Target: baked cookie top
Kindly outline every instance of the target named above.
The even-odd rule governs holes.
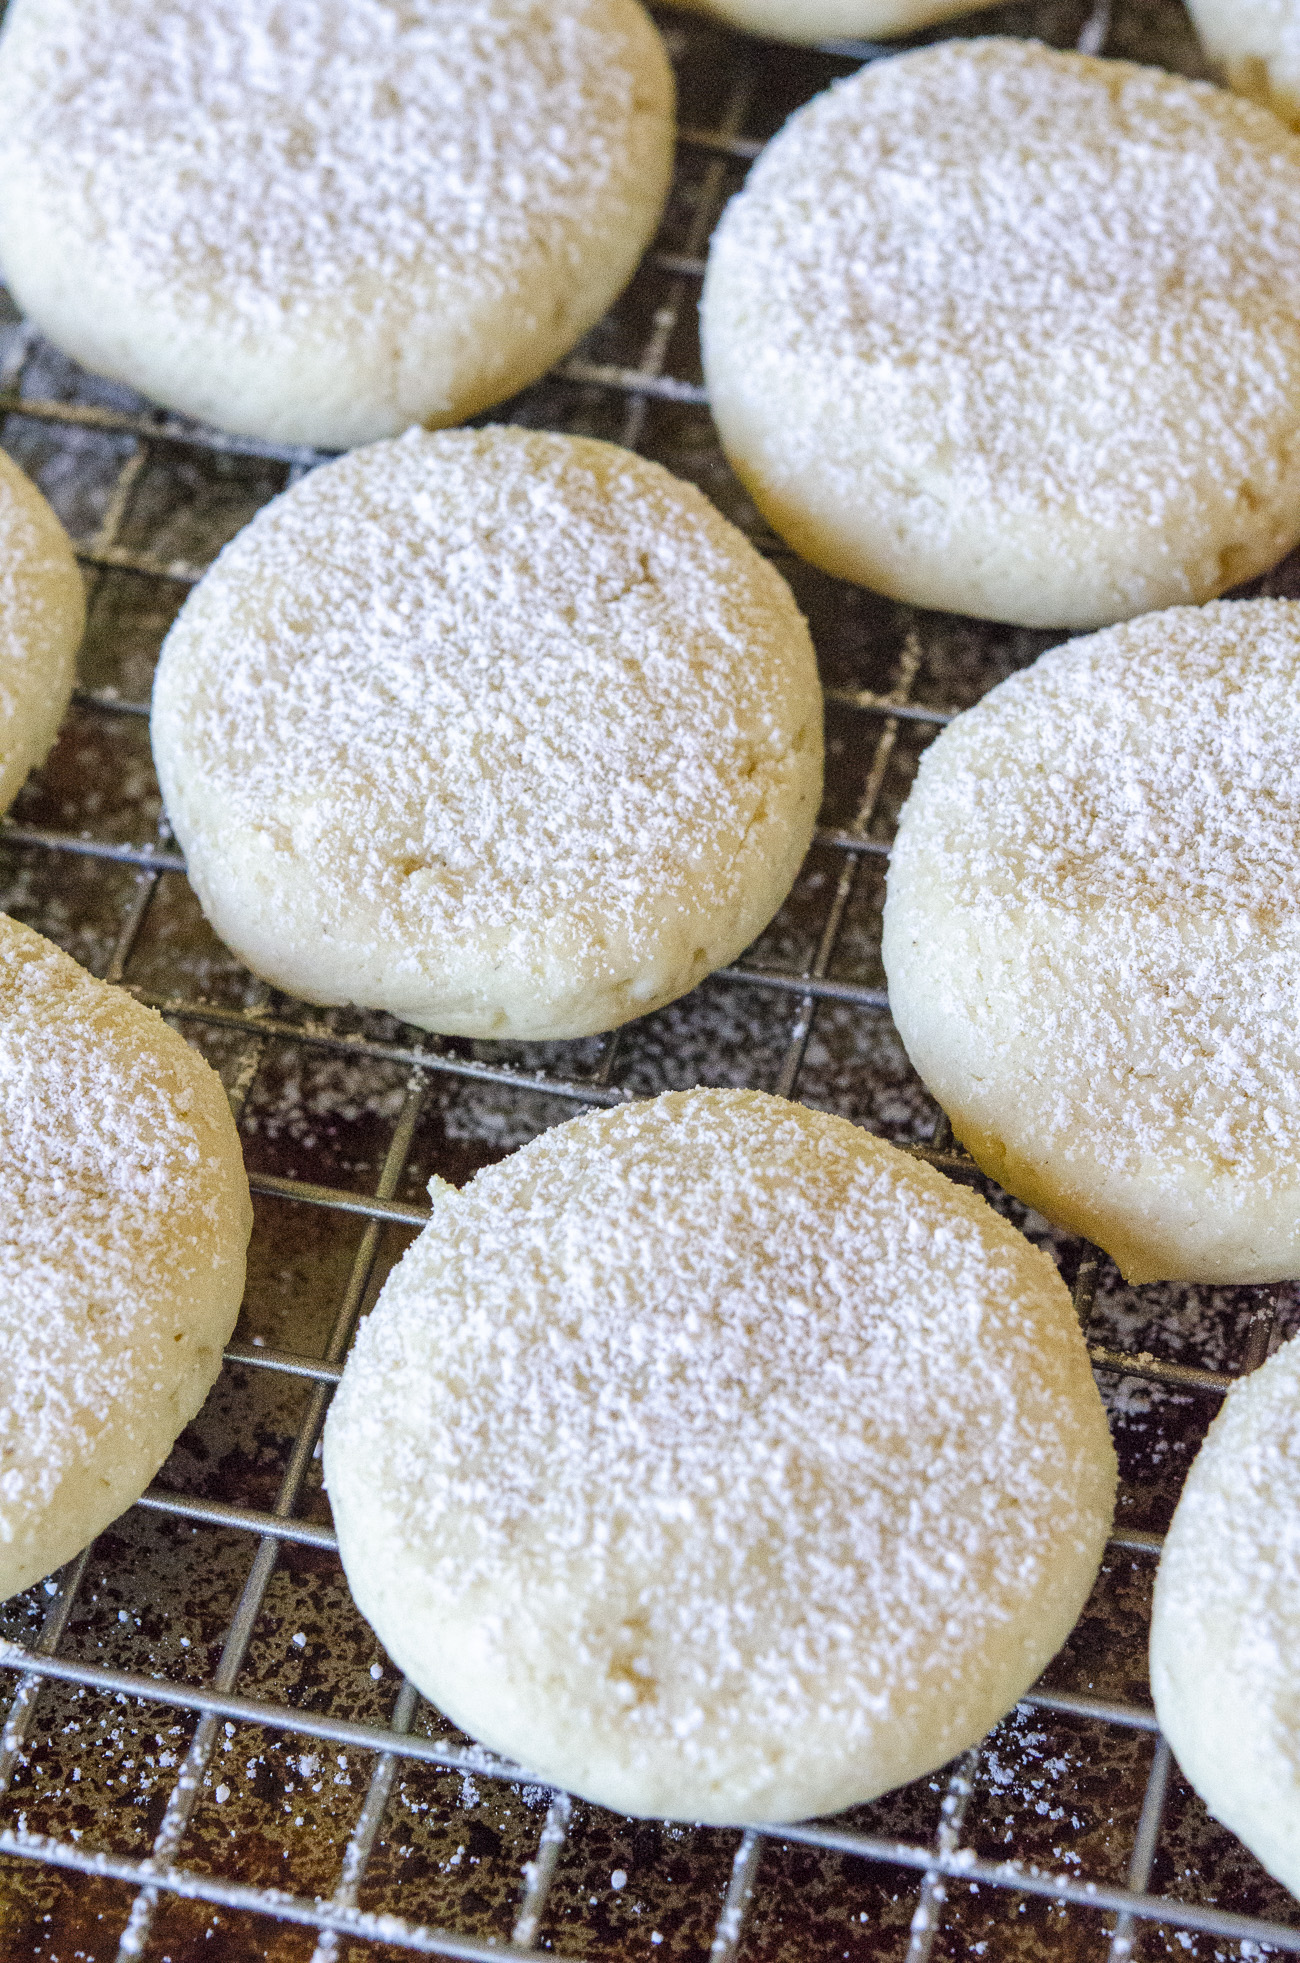
[[[1300,1273],[1300,1191],[1292,1142],[1300,1117],[1300,1056],[1294,1011],[1300,980],[1300,603],[1264,600],[1168,610],[1059,647],[995,689],[926,751],[891,854],[883,947],[892,1009],[913,1060],[979,1161],[1010,1189],[1112,1251],[1131,1279],[1271,1280]]]
[[[0,915],[0,1356],[0,1597],[26,1586],[71,1556],[140,1494],[214,1381],[240,1304],[251,1211],[237,1134],[219,1078],[182,1037],[121,990],[98,981],[40,935]]]
[[[0,451],[0,813],[9,807],[29,772],[47,753],[68,703],[75,676],[75,659],[86,617],[82,581],[69,542],[58,519],[35,486],[9,457]]]
[[[84,362],[187,412],[257,436],[341,447],[399,431],[413,421],[455,421],[521,388],[576,340],[625,282],[658,218],[672,160],[673,80],[656,32],[636,0],[280,0],[14,0],[0,42],[0,262],[16,295],[52,338]]]
[[[690,485],[627,451],[592,440],[501,428],[423,434],[368,448],[315,473],[261,513],[224,551],[186,605],[164,647],[155,687],[152,735],[165,797],[198,894],[219,932],[259,972],[312,1001],[359,1002],[453,1034],[564,1036],[608,1028],[679,994],[747,946],[783,900],[812,835],[821,785],[821,699],[810,635],[780,574]]]
[[[1030,624],[1095,626],[1166,604],[1207,599],[1280,557],[1300,532],[1300,140],[1264,110],[1214,87],[1148,68],[996,39],[951,41],[870,65],[801,108],[762,155],[714,234],[703,301],[704,357],[712,404],[729,455],[775,527],[816,564],[921,604]]]
[[[1300,1683],[1294,1634],[1300,1615],[1300,1347],[1294,1339],[1258,1370],[1233,1387],[1191,1468],[1164,1546],[1156,1582],[1151,1635],[1151,1685],[1159,1720],[1183,1770],[1215,1817],[1225,1822],[1293,1893],[1300,1893]]]
[[[1073,1308],[1053,1265],[975,1195],[843,1120],[755,1092],[694,1090],[562,1124],[456,1192],[438,1187],[432,1223],[399,1264],[359,1336],[325,1430],[325,1475],[355,1599],[402,1667],[459,1725],[548,1778],[620,1811],[718,1821],[799,1818],[866,1799],[944,1762],[1006,1712],[1065,1637],[1089,1591],[1112,1516],[1115,1456]]]

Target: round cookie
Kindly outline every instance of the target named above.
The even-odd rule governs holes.
[[[1300,124],[1300,8],[1290,0],[1190,0],[1187,7],[1206,53],[1231,88],[1266,105],[1293,126]]]
[[[1170,610],[1055,648],[952,723],[924,755],[890,858],[883,949],[893,1015],[914,1064],[980,1165],[1013,1193],[1110,1252],[1131,1281],[1263,1282],[1300,1275],[1300,1047],[1295,1018],[1300,962],[1300,603],[1258,600]]]
[[[1183,1770],[1214,1816],[1233,1830],[1277,1879],[1300,1895],[1300,1663],[1295,1640],[1300,1618],[1300,1344],[1294,1341],[1233,1388],[1191,1469],[1162,1552],[1155,1590],[1150,1652],[1151,1684],[1159,1722]]]
[[[677,4],[720,20],[735,28],[796,45],[815,45],[826,40],[872,38],[907,34],[937,21],[971,11],[971,0],[677,0]]]
[[[1066,1636],[1090,1591],[1112,1518],[1116,1463],[1079,1328],[1057,1270],[979,1198],[842,1119],[753,1092],[697,1089],[558,1126],[457,1193],[439,1186],[433,1220],[395,1270],[358,1337],[325,1430],[325,1473],[346,1572],[358,1604],[400,1666],[454,1722],[539,1775],[620,1812],[725,1822],[793,1819],[840,1809],[925,1773],[980,1737],[1021,1695]]]
[[[0,265],[15,296],[48,336],[84,364],[188,414],[264,439],[340,448],[399,432],[412,422],[454,423],[524,387],[569,349],[621,291],[658,223],[673,160],[673,80],[658,34],[635,0],[284,0],[12,0],[0,45]]]
[[[0,451],[0,814],[8,809],[30,770],[45,759],[69,700],[75,676],[75,659],[84,624],[83,584],[65,531],[41,494],[6,454]]]
[[[772,526],[812,563],[906,601],[1030,625],[1097,626],[1168,604],[1207,599],[1275,562],[1300,536],[1300,139],[1242,98],[1159,71],[1006,40],[949,41],[871,65],[803,107],[763,154],[713,236],[702,304],[703,354],[712,407],[728,457]]]
[[[253,970],[309,1001],[379,1007],[428,1029],[479,1037],[567,1037],[605,1030],[679,995],[744,949],[780,906],[810,841],[821,792],[821,699],[809,633],[782,578],[694,487],[612,444],[514,429],[409,434],[318,470],[265,510],[227,547],[185,606],[164,647],[155,685],[152,738],[166,804],[206,914]]]
[[[218,1077],[157,1014],[95,979],[41,936],[0,915],[0,1158],[4,1166],[5,1201],[0,1224],[0,1598],[22,1589],[74,1555],[140,1495],[214,1382],[240,1305],[251,1211],[237,1135]]]

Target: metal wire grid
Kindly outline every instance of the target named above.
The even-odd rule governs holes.
[[[256,1544],[210,1680],[201,1686],[77,1659],[60,1650],[92,1553],[87,1551],[58,1576],[36,1641],[0,1645],[0,1666],[18,1677],[0,1739],[0,1793],[6,1792],[33,1740],[43,1686],[53,1682],[170,1709],[195,1723],[147,1856],[128,1856],[28,1831],[20,1818],[0,1828],[0,1853],[129,1885],[135,1891],[115,1951],[120,1959],[146,1954],[160,1901],[176,1896],[300,1927],[314,1937],[313,1963],[332,1963],[343,1940],[393,1951],[471,1959],[500,1954],[499,1944],[357,1904],[399,1768],[426,1765],[512,1782],[528,1775],[480,1748],[414,1730],[420,1702],[410,1683],[400,1686],[387,1724],[362,1723],[239,1691],[254,1627],[284,1547],[336,1554],[333,1532],[298,1512],[330,1396],[376,1266],[384,1226],[418,1227],[428,1210],[396,1197],[430,1083],[458,1077],[583,1105],[615,1105],[632,1094],[616,1082],[623,1033],[606,1038],[591,1071],[525,1068],[429,1038],[416,1043],[339,1033],[331,1020],[271,1013],[269,990],[243,1008],[135,989],[190,1030],[221,1031],[238,1046],[230,1100],[240,1116],[272,1043],[398,1067],[406,1084],[373,1193],[254,1172],[254,1192],[365,1221],[327,1341],[319,1356],[233,1342],[226,1362],[303,1381],[311,1388],[272,1503],[266,1511],[155,1487],[138,1504],[168,1518],[251,1533]],[[1151,1710],[1138,1702],[1039,1688],[1024,1704],[1156,1740],[1124,1886],[981,1855],[962,1839],[984,1745],[966,1753],[951,1771],[933,1838],[896,1838],[832,1821],[741,1832],[707,1952],[711,1963],[740,1957],[765,1849],[775,1840],[909,1872],[920,1879],[905,1945],[906,1963],[926,1963],[943,1923],[948,1884],[987,1886],[1011,1899],[1038,1897],[1082,1911],[1113,1963],[1133,1954],[1144,1924],[1300,1954],[1300,1920],[1282,1922],[1149,1892],[1170,1777],[1170,1759]],[[369,1753],[374,1766],[328,1899],[260,1887],[186,1864],[180,1857],[224,1721]],[[830,974],[864,859],[888,854],[878,834],[882,794],[904,728],[942,725],[956,711],[912,701],[922,642],[917,630],[905,636],[889,689],[830,689],[829,698],[872,730],[861,792],[849,823],[822,827],[818,840],[840,863],[812,957],[798,972],[749,963],[725,971],[723,982],[789,999],[793,1011],[773,1089],[796,1097],[820,1004],[833,1001],[872,1017],[888,1011],[883,989]],[[704,160],[681,250],[652,255],[667,282],[633,365],[574,357],[558,371],[563,379],[622,401],[620,440],[639,446],[654,402],[702,406],[703,388],[666,370],[736,165],[756,156],[762,141],[744,134],[755,87],[752,55],[733,40],[726,103],[713,128],[682,130],[683,152]],[[40,343],[26,325],[15,334],[0,374],[0,417],[125,439],[126,450],[97,530],[78,550],[92,576],[121,571],[184,588],[204,569],[123,541],[126,517],[150,458],[163,449],[280,464],[291,481],[321,459],[310,451],[225,436],[158,413],[32,393],[24,387]],[[168,833],[132,844],[9,821],[0,830],[6,852],[80,857],[133,870],[103,974],[122,983],[161,884],[185,873]],[[508,1946],[518,1956],[554,1957],[546,1911],[573,1817],[568,1796],[554,1794],[524,1878]],[[1200,1397],[1218,1397],[1231,1380],[1221,1373],[1094,1343],[1097,1368]],[[75,699],[93,716],[146,717],[148,704],[89,689]],[[930,1144],[911,1148],[953,1174],[971,1172],[941,1119]],[[1084,1249],[1074,1299],[1087,1327],[1100,1261]],[[1108,0],[1100,0],[1078,34],[1078,46],[1098,52],[1109,28]],[[1268,1307],[1253,1322],[1243,1370],[1262,1361],[1274,1326]],[[1112,1546],[1143,1558],[1159,1554],[1158,1535],[1118,1531]],[[887,54],[864,44],[833,44],[827,52],[854,60]]]

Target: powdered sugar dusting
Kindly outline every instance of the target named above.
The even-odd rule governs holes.
[[[1034,43],[955,41],[873,65],[812,101],[767,150],[721,223],[711,248],[719,333],[740,337],[726,389],[757,418],[764,401],[789,404],[763,468],[777,485],[815,464],[844,492],[879,477],[904,507],[954,485],[973,508],[993,496],[1006,521],[1043,512],[1099,526],[1098,552],[1122,551],[1124,526],[1161,530],[1194,499],[1217,501],[1226,546],[1288,478],[1300,388],[1300,142],[1257,106],[1160,71],[1052,51]],[[870,433],[870,464],[836,436],[836,424]]]
[[[1122,906],[1141,911],[1154,937],[1190,914],[1254,932],[1291,922],[1300,885],[1300,784],[1295,765],[1300,732],[1300,602],[1268,600],[1171,610],[1056,648],[991,692],[920,763],[918,796],[964,836],[961,904],[1021,906],[1039,900],[1071,912]]]
[[[35,144],[52,162],[49,196],[75,214],[89,244],[132,287],[140,280],[184,294],[186,304],[256,330],[326,303],[370,309],[399,306],[433,254],[451,295],[464,281],[510,283],[531,259],[576,265],[601,197],[623,194],[629,126],[641,110],[631,23],[603,0],[419,0],[197,0],[161,8],[152,0],[13,6],[0,166]],[[19,45],[32,72],[15,76]]]
[[[1213,1175],[1240,1173],[1279,1234],[1293,1233],[1294,1135],[1300,1112],[1294,1029],[1300,970],[1295,893],[1300,889],[1300,692],[1300,604],[1259,600],[1171,610],[1056,648],[962,716],[924,756],[891,861],[886,953],[902,1014],[917,921],[933,919],[930,973],[953,970],[941,1044],[959,1043],[975,1084],[1010,1071],[1005,1127],[1034,1122],[1035,1151],[1088,1154],[1155,1185],[1175,1186],[1191,1164]],[[1211,1214],[1200,1186],[1195,1211]]]
[[[0,1160],[4,1205],[0,1209],[0,1528],[6,1582],[48,1535],[53,1551],[25,1580],[74,1550],[66,1520],[44,1518],[70,1479],[69,1508],[88,1507],[81,1538],[99,1529],[104,1501],[118,1493],[117,1510],[139,1491],[197,1401],[190,1388],[196,1374],[210,1383],[236,1309],[249,1216],[232,1127],[216,1077],[158,1017],[92,977],[41,937],[0,915]],[[134,1492],[122,1492],[123,1480],[144,1460]]]
[[[641,1810],[806,1806],[867,1793],[939,1761],[1003,1710],[1063,1636],[1091,1579],[1109,1515],[1114,1463],[1077,1328],[1056,1271],[976,1198],[843,1121],[752,1092],[681,1093],[560,1127],[436,1205],[434,1222],[399,1266],[359,1338],[329,1425],[326,1468],[354,1591],[371,1616],[388,1595],[382,1634],[408,1665],[421,1653],[431,1694],[499,1745],[520,1683],[546,1683],[557,1729],[594,1727],[650,1784]],[[456,1708],[461,1647],[509,1680],[496,1709]],[[400,1620],[405,1586],[455,1633],[425,1637]],[[668,1799],[654,1783],[670,1759],[690,1786]],[[839,1763],[823,1788],[808,1764],[827,1750]],[[356,1537],[365,1519],[383,1581]]]
[[[1162,1555],[1152,1621],[1151,1678],[1158,1714],[1182,1767],[1216,1818],[1224,1821],[1293,1892],[1300,1883],[1300,1780],[1300,1737],[1294,1633],[1300,1595],[1300,1346],[1294,1340],[1232,1390],[1188,1476]]]
[[[8,458],[0,452],[0,812],[9,805],[30,768],[45,752],[67,703],[73,680],[73,659],[80,630],[82,608],[79,579],[69,549],[51,512],[41,510],[38,495]]]
[[[1300,1602],[1300,1341],[1294,1340],[1233,1389],[1189,1475],[1168,1542],[1168,1562],[1161,1581],[1162,1619],[1176,1631],[1185,1629],[1188,1618],[1211,1622],[1226,1600],[1231,1600],[1239,1617],[1240,1667],[1253,1663],[1289,1671],[1295,1605]]]
[[[671,167],[673,79],[658,36],[636,0],[201,0],[161,6],[154,0],[15,0],[0,45],[0,249],[10,290],[47,335],[91,370],[126,382],[186,413],[264,438],[337,449],[398,432],[412,422],[455,423],[528,384],[581,336],[626,282],[658,218]]]
[[[721,933],[741,947],[779,902],[784,883],[752,920],[753,861],[763,838],[759,884],[791,878],[811,828],[819,784],[820,702],[811,643],[784,582],[691,486],[613,446],[520,431],[412,433],[319,471],[262,514],[227,549],[184,611],[164,650],[155,695],[155,745],[170,813],[219,927],[238,907],[241,851],[259,878],[308,878],[321,930],[353,948],[355,988],[373,986],[374,949],[392,944],[393,989],[445,966],[448,989],[468,997],[479,980],[474,955],[455,966],[470,938],[495,967],[529,948],[537,988],[557,961],[630,975],[696,922],[702,951]],[[403,998],[369,997],[400,1012]]]

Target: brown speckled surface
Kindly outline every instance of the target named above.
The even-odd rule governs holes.
[[[877,690],[893,687],[909,632],[921,650],[914,700],[961,707],[1058,638],[915,612],[803,568],[761,528],[722,460],[704,409],[650,401],[638,428],[627,393],[551,377],[500,413],[530,424],[631,439],[704,489],[779,560],[813,625],[827,683]],[[987,1742],[975,1770],[962,1838],[978,1855],[1123,1884],[1155,1744],[1147,1732],[1021,1706]],[[0,836],[0,905],[54,938],[101,975],[126,951],[125,980],[149,996],[246,1009],[402,1044],[419,1040],[386,1017],[312,1013],[261,990],[208,931],[181,875],[159,880],[127,949],[122,922],[145,893],[136,870]],[[260,1725],[221,1721],[176,1862],[189,1872],[329,1898],[374,1770],[375,1756]],[[400,1761],[359,1894],[360,1905],[506,1947],[550,1797],[543,1789]],[[124,466],[143,451],[114,536],[119,555],[200,566],[286,479],[286,466],[115,429],[72,427],[8,405],[0,435],[86,545],[102,525]],[[135,1508],[93,1546],[59,1655],[197,1687],[210,1681],[257,1545],[254,1535]],[[739,1836],[680,1824],[628,1822],[577,1804],[536,1941],[544,1951],[589,1960],[707,1957]],[[148,1855],[197,1718],[193,1712],[47,1683],[0,1815],[0,1825],[137,1858]],[[409,1086],[407,1067],[184,1021],[237,1098],[250,1171],[373,1193]],[[448,1052],[581,1079],[607,1065],[610,1081],[640,1094],[701,1082],[775,1086],[789,1050],[798,996],[718,979],[621,1034],[611,1059],[600,1042],[542,1046],[448,1044]],[[297,1710],[383,1725],[392,1713],[399,1678],[354,1608],[332,1552],[282,1544],[234,1688]],[[906,1956],[920,1881],[914,1870],[771,1838],[736,1951],[743,1963],[857,1963]],[[260,1195],[239,1341],[320,1356],[354,1274],[364,1307],[410,1235],[284,1199]],[[81,700],[11,815],[16,825],[139,845],[156,837],[161,812],[143,719]],[[264,1510],[273,1504],[312,1392],[302,1381],[232,1363],[159,1478],[169,1491]],[[1232,1372],[1259,1353],[1262,1313],[1274,1343],[1300,1326],[1298,1290],[1127,1288],[1103,1262],[1092,1320],[1093,1341]],[[824,1002],[814,1021],[795,1092],[903,1143],[930,1139],[937,1117],[882,1010]],[[395,1197],[418,1204],[432,1172],[457,1183],[578,1107],[561,1097],[429,1071]],[[742,74],[754,85],[743,132],[762,138],[850,62],[731,37],[685,15],[663,14],[687,127],[715,128]],[[102,1963],[116,1955],[135,1890],[126,1883],[0,1859],[0,1957]],[[1110,1917],[956,1879],[936,1908],[932,1956],[1013,1963],[1106,1956]],[[1161,1532],[1215,1401],[1104,1377],[1122,1468],[1121,1525]],[[87,562],[90,618],[81,687],[122,703],[146,701],[158,644],[187,589],[183,581]],[[1115,1550],[1047,1686],[1144,1704],[1152,1557]],[[1300,1927],[1300,1911],[1173,1775],[1151,1887]],[[309,1963],[315,1933],[261,1914],[162,1895],[140,1952],[153,1963]],[[693,286],[650,261],[581,352],[587,360],[637,364],[656,308],[679,305],[666,371],[698,378]],[[844,859],[819,843],[784,909],[747,961],[797,971],[814,956]],[[1107,51],[1198,72],[1197,49],[1177,0],[1120,0]],[[830,706],[826,825],[852,822],[883,726],[880,717]],[[828,973],[878,990],[882,862],[862,861]],[[138,418],[148,405],[84,374],[38,341],[21,371],[21,395]],[[688,252],[699,206],[738,185],[744,165],[686,144],[659,248]],[[933,1845],[949,1776],[945,1771],[836,1823],[865,1833]],[[1071,44],[1085,17],[1078,0],[1039,0],[968,18],[945,31],[1009,30]],[[886,841],[929,727],[900,726],[868,829]],[[1146,1926],[1140,1953],[1211,1958],[1238,1952],[1227,1940]],[[52,1596],[44,1585],[0,1608],[0,1633],[31,1644]],[[1081,1250],[1012,1203],[1000,1202],[1075,1275]],[[388,1942],[344,1939],[334,1953],[351,1963],[409,1954]],[[294,1510],[307,1520],[329,1520],[313,1462]],[[0,363],[17,346],[16,316],[0,302]],[[1300,567],[1287,565],[1269,590],[1300,593]],[[434,1737],[448,1728],[425,1707],[414,1729]]]

